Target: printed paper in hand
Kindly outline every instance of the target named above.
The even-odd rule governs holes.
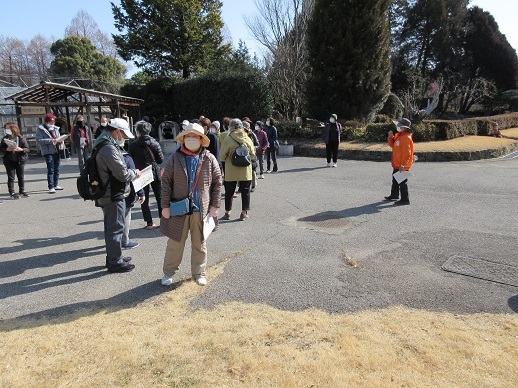
[[[152,182],[154,181],[152,167],[151,165],[141,170],[141,177],[137,178],[132,182],[136,193],[139,190],[148,185]]]
[[[211,233],[212,233],[216,226],[215,223],[214,218],[207,214],[207,215],[204,220],[203,227],[203,232],[204,240],[206,241]]]
[[[16,148],[17,146],[16,142],[13,141],[8,139],[3,139],[4,143],[9,147],[11,147]]]
[[[408,179],[411,175],[408,171],[404,171],[404,172],[397,171],[397,172],[393,174],[394,177],[398,184],[399,184]]]
[[[69,135],[62,135],[56,139],[56,142],[61,142],[65,140]]]

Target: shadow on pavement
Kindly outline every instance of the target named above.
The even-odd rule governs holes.
[[[373,203],[357,207],[350,208],[338,211],[331,211],[323,212],[308,216],[297,219],[297,221],[307,222],[324,221],[339,219],[343,218],[354,217],[362,215],[379,213],[385,208],[393,208],[393,202],[383,201]]]
[[[76,303],[29,314],[11,319],[7,319],[0,321],[2,325],[12,323],[18,326],[9,328],[0,327],[0,332],[4,331],[16,330],[21,327],[26,328],[30,328],[54,324],[60,324],[73,321],[82,317],[93,315],[102,311],[109,313],[113,313],[123,309],[133,307],[147,300],[180,287],[184,281],[182,280],[168,287],[163,287],[157,279],[130,290],[109,298],[93,301]],[[118,276],[118,274],[108,274],[105,272],[95,272],[89,276],[93,278],[101,276]],[[93,267],[88,270],[94,270],[99,267]]]
[[[515,295],[508,300],[508,304],[509,306],[513,311],[518,313],[518,295]]]
[[[79,259],[95,256],[103,255],[105,251],[105,245],[82,249],[70,250],[59,252],[54,252],[42,255],[38,255],[0,262],[0,278],[7,278],[19,275],[30,269],[50,267],[62,264]],[[2,291],[1,291],[4,285],[0,285],[0,299],[11,295],[4,295]],[[97,263],[101,265],[105,263]]]
[[[292,173],[298,173],[312,171],[322,169],[327,169],[326,165],[321,167],[305,168],[300,168],[284,170],[280,170],[273,174]]]

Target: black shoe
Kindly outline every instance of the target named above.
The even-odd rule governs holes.
[[[19,193],[21,194],[20,195],[23,197],[29,197],[29,194],[23,191]]]
[[[109,266],[108,267],[108,272],[111,273],[121,273],[128,272],[132,271],[135,267],[135,265],[131,264],[129,264],[125,262],[125,263],[121,265]]]
[[[16,200],[19,199],[19,195],[15,193],[11,194],[10,195],[10,199]]]
[[[133,259],[130,257],[124,257],[122,258],[125,264],[126,263],[127,263],[131,261]],[[108,259],[106,259],[106,262],[105,267],[108,268],[110,267],[108,263]]]
[[[385,199],[383,200],[390,201],[394,201],[400,199],[397,197],[387,196],[383,198]]]
[[[395,201],[395,205],[410,205],[410,201],[408,200],[405,201],[401,200],[396,202]]]

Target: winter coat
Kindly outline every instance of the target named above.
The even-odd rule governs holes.
[[[59,151],[58,146],[59,148],[59,143],[53,144],[51,140],[53,139],[52,134],[54,134],[56,138],[60,137],[59,127],[55,126],[49,126],[46,124],[40,124],[37,131],[36,136],[36,142],[40,145],[41,153],[44,156],[50,154],[57,154]]]
[[[275,126],[271,125],[266,127],[265,131],[267,135],[268,140],[270,147],[274,147],[274,144],[277,139],[278,132]]]
[[[102,206],[128,197],[131,191],[130,184],[137,176],[136,171],[128,169],[120,148],[110,134],[104,131],[94,144],[94,148],[101,147],[96,157],[96,163],[100,179],[107,187],[105,195],[96,202],[97,205]]]
[[[141,170],[149,166],[153,166],[154,180],[160,180],[160,171],[159,164],[163,163],[164,159],[163,153],[160,144],[155,139],[148,135],[142,135],[130,144],[128,152],[133,159],[136,167]]]
[[[389,146],[393,149],[391,161],[392,161],[392,166],[394,169],[398,169],[403,165],[405,170],[409,170],[411,167],[414,160],[414,146],[411,133],[407,131],[396,133],[396,134],[388,137],[387,141]]]
[[[82,128],[85,132],[85,139],[87,143],[89,143],[92,136],[90,127],[86,125],[85,125],[81,128],[80,129],[78,125],[75,125],[72,129],[70,136],[73,143],[76,148],[77,149],[86,147],[85,146],[85,141],[81,146],[81,130]]]
[[[257,154],[259,155],[263,155],[265,154],[268,147],[268,139],[267,135],[265,131],[261,129],[260,129],[255,132],[255,133],[258,140],[259,146],[257,150]]]
[[[330,138],[330,133],[331,125],[336,124],[337,134],[338,137],[337,140],[340,144],[342,127],[340,123],[336,122],[337,123],[327,123],[324,129],[324,140],[325,144],[329,144],[331,139]]]
[[[0,144],[0,152],[3,152],[3,157],[4,161],[7,161],[23,163],[28,159],[28,155],[30,151],[28,144],[25,138],[21,136],[14,138],[10,135],[5,135]],[[6,139],[13,141],[18,142],[18,146],[24,150],[22,151],[7,151],[7,145],[3,140]]]
[[[240,144],[245,144],[249,152],[251,161],[256,157],[255,147],[245,131],[241,129],[237,129],[232,132],[224,139],[220,152],[222,162],[225,162],[225,174],[224,178],[226,182],[239,181],[252,181],[252,165],[244,167],[236,166],[232,165],[231,158],[234,151]]]
[[[218,163],[214,155],[204,149],[200,153],[201,170],[196,188],[200,204],[200,210],[199,215],[202,219],[208,214],[210,205],[217,208],[220,206],[222,185],[221,178],[221,171]],[[181,150],[177,150],[169,159],[166,163],[162,179],[162,187],[161,200],[162,208],[169,208],[171,201],[177,201],[188,197],[189,192],[188,187],[188,175],[186,161],[186,156]],[[160,230],[162,234],[177,241],[181,240],[185,218],[185,215],[179,216],[172,216],[168,219],[160,217]]]

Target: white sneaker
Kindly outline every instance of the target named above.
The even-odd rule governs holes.
[[[335,163],[331,166],[333,167],[337,167],[337,163]]]
[[[60,186],[58,185],[57,187],[56,185],[54,189],[57,190],[65,190]]]
[[[48,193],[51,194],[55,194],[56,192],[57,191],[53,188],[52,188],[48,190]]]
[[[205,286],[207,283],[205,276],[199,276],[195,277],[195,280],[197,284],[201,286]]]
[[[260,174],[258,179],[265,179],[264,176],[264,174]]]
[[[173,281],[172,277],[171,277],[164,275],[161,281],[161,284],[164,286],[170,286],[173,282]]]
[[[331,164],[329,163],[327,163],[327,167],[331,167]]]

